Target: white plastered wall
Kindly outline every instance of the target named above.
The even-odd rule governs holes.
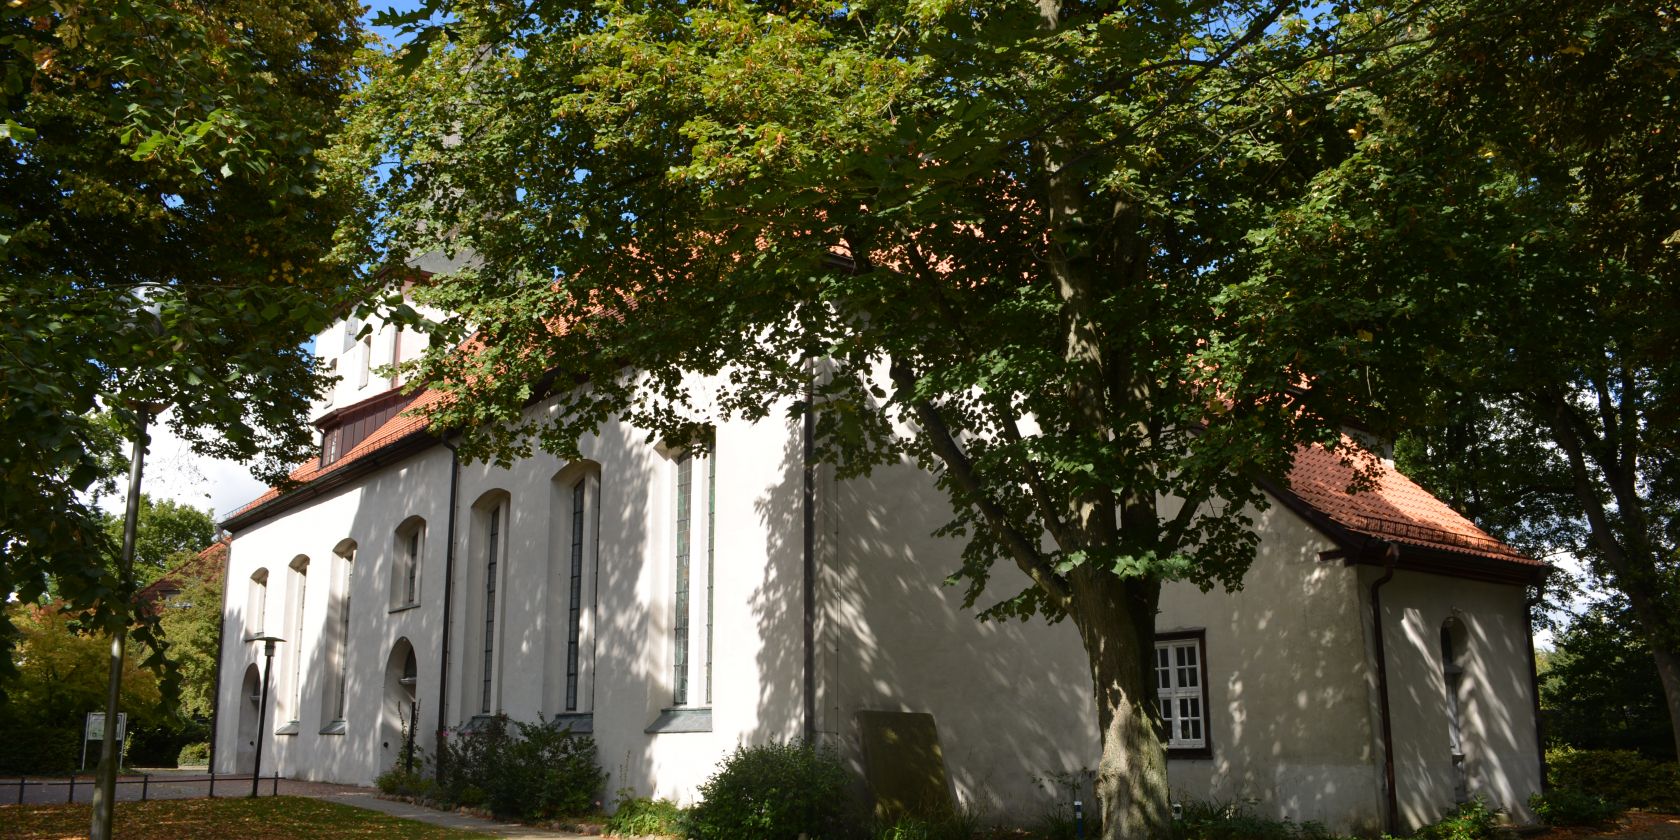
[[[940,584],[958,566],[958,543],[930,535],[949,518],[948,503],[927,477],[908,465],[879,470],[869,478],[825,484],[824,592],[829,594],[821,659],[825,729],[838,735],[855,761],[858,749],[855,715],[860,709],[933,713],[958,802],[994,816],[1030,820],[1052,804],[1049,775],[1095,766],[1099,751],[1087,660],[1076,631],[1068,622],[982,623],[961,606],[961,590]],[[1241,803],[1266,816],[1321,821],[1343,829],[1372,829],[1380,824],[1380,780],[1372,740],[1372,711],[1355,571],[1317,557],[1335,546],[1280,504],[1254,515],[1264,537],[1241,593],[1204,592],[1183,583],[1166,587],[1157,629],[1205,631],[1213,759],[1171,759],[1168,772],[1175,796]],[[1017,591],[1026,579],[1012,567],[1000,563],[981,607]]]
[[[1440,630],[1450,616],[1461,622],[1463,644],[1458,656],[1464,669],[1460,694],[1461,722],[1469,795],[1482,797],[1491,807],[1508,811],[1520,823],[1534,820],[1527,798],[1540,790],[1540,769],[1534,720],[1524,587],[1399,570],[1381,592],[1395,754],[1396,790],[1402,829],[1410,829],[1436,820],[1455,806],[1446,687],[1441,661]],[[1367,587],[1383,570],[1369,567],[1360,571]]]
[[[262,770],[296,778],[368,784],[399,755],[382,723],[387,659],[398,638],[408,638],[417,653],[420,745],[433,751],[438,704],[447,700],[446,726],[460,727],[479,711],[481,641],[468,620],[483,620],[475,565],[484,561],[473,505],[488,494],[505,494],[504,547],[499,563],[493,706],[515,720],[532,721],[564,711],[554,699],[555,669],[564,681],[565,647],[553,645],[550,622],[571,577],[552,521],[570,510],[557,510],[556,476],[575,477],[564,460],[541,452],[508,468],[464,463],[459,475],[451,661],[447,692],[438,693],[450,474],[449,449],[435,445],[317,499],[235,533],[225,613],[227,632],[217,738],[219,772],[233,772],[239,730],[240,682],[248,663],[260,660],[260,645],[244,643],[245,582],[256,568],[269,567],[269,625],[277,627],[286,599],[287,562],[306,553],[317,571],[345,537],[357,541],[345,734],[320,733],[321,704],[334,700],[326,685],[329,576],[312,574],[305,613],[304,694],[298,735],[275,735],[276,700],[270,701]],[[590,711],[607,793],[623,787],[692,803],[698,786],[737,744],[784,740],[801,732],[800,487],[798,424],[774,418],[757,424],[725,423],[716,430],[716,457],[700,462],[717,470],[711,731],[645,733],[672,701],[675,586],[675,450],[648,443],[646,432],[613,422],[579,444],[585,458],[599,467],[598,561],[585,567],[578,711]],[[707,484],[695,469],[690,657],[695,662],[689,707],[704,707]],[[396,527],[415,514],[426,520],[418,607],[391,610]],[[287,697],[287,670],[276,656],[274,697]],[[786,417],[785,406],[772,409],[771,418]]]
[[[384,467],[365,479],[233,534],[224,617],[224,638],[216,738],[218,772],[234,772],[239,724],[246,702],[240,697],[239,680],[252,662],[262,667],[262,644],[245,641],[246,582],[259,567],[269,569],[267,630],[283,634],[289,563],[300,554],[311,559],[301,650],[294,637],[279,645],[275,658],[263,750],[263,772],[313,780],[370,781],[397,752],[382,724],[386,659],[399,638],[408,638],[416,651],[421,712],[420,743],[429,748],[431,727],[424,722],[427,709],[435,709],[438,661],[435,653],[442,611],[428,606],[441,603],[444,556],[441,536],[447,506],[449,457],[446,449],[435,447]],[[336,685],[330,685],[332,577],[329,573],[335,550],[347,538],[357,542],[356,558],[349,580],[352,609],[347,657],[345,734],[321,734],[324,720],[333,716],[322,707],[336,702]],[[428,528],[419,580],[421,607],[392,610],[389,587],[397,550],[393,533],[397,524],[414,515],[426,518]],[[288,709],[292,672],[282,664],[301,652],[302,706]],[[299,722],[295,736],[273,733],[294,716]]]

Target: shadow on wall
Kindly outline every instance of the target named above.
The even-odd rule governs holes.
[[[1403,824],[1415,826],[1438,820],[1450,804],[1466,795],[1485,798],[1492,807],[1510,809],[1523,817],[1529,791],[1517,789],[1519,779],[1538,773],[1526,660],[1528,656],[1521,611],[1526,609],[1519,590],[1512,589],[1503,596],[1489,584],[1454,582],[1451,593],[1430,592],[1446,581],[1416,576],[1405,591],[1410,597],[1389,614],[1401,631],[1390,635],[1389,663],[1396,704],[1408,704],[1395,715],[1397,791]],[[1441,630],[1451,624],[1453,659],[1462,672],[1452,688]],[[1463,760],[1462,777],[1453,762],[1454,707]],[[1507,762],[1529,762],[1536,768],[1507,766]],[[1504,599],[1506,609],[1490,608]]]
[[[765,567],[747,603],[760,642],[756,662],[760,677],[755,726],[750,732],[750,744],[803,738],[807,735],[805,669],[805,462],[801,420],[781,419],[782,449],[777,482],[756,500],[753,506],[765,535]]]
[[[317,745],[309,763],[282,765],[290,776],[315,779],[362,778],[385,771],[399,760],[403,740],[401,720],[418,720],[414,744],[425,755],[435,754],[444,569],[450,487],[447,449],[435,448],[376,474],[359,490],[348,494],[355,506],[349,533],[336,536],[357,541],[346,590],[350,601],[345,658],[345,717],[342,735],[316,735],[311,729],[302,735]],[[330,667],[308,667],[304,692],[322,703],[335,702],[337,686],[327,684],[337,676]],[[317,631],[307,638],[320,662],[327,663],[335,633]],[[414,606],[408,604],[407,556],[417,548],[420,555],[413,578]],[[412,679],[400,689],[404,708],[400,711],[394,677]],[[414,672],[406,672],[411,657]]]
[[[1375,830],[1381,822],[1376,764],[1372,673],[1368,665],[1356,571],[1317,559],[1322,540],[1279,504],[1253,517],[1264,538],[1239,593],[1201,592],[1185,584],[1173,584],[1164,595],[1159,629],[1206,628],[1210,739],[1214,758],[1172,761],[1170,773],[1175,796],[1246,803],[1261,815],[1322,823],[1345,829]]]
[[[930,536],[952,516],[946,497],[915,465],[905,462],[850,481],[825,480],[824,535],[834,549],[825,553],[825,590],[831,610],[822,641],[825,677],[832,693],[824,697],[825,717],[834,728],[849,762],[861,773],[861,746],[856,713],[867,710],[925,712],[934,715],[956,802],[998,816],[1033,816],[1051,803],[1049,776],[1095,765],[1099,753],[1086,659],[1076,633],[1067,625],[1050,626],[1041,621],[983,623],[961,605],[962,591],[942,583],[960,565],[958,541]],[[990,597],[1002,597],[1026,579],[1011,568],[1000,567]]]
[[[606,795],[626,786],[644,792],[655,790],[652,736],[642,733],[659,707],[670,704],[670,677],[659,667],[661,644],[671,631],[671,615],[652,609],[648,600],[663,583],[659,567],[649,523],[655,522],[655,506],[663,499],[663,457],[638,433],[623,424],[611,424],[579,448],[600,463],[595,529],[596,551],[581,607],[590,631],[580,637],[580,662],[579,711],[591,711],[599,761],[608,778],[603,786]],[[565,563],[552,564],[547,585],[569,587],[570,567]],[[529,626],[527,644],[539,644],[549,635],[544,627]],[[564,670],[566,650],[563,644],[547,654],[550,661]],[[545,488],[542,504],[552,506],[570,495]],[[555,480],[563,481],[572,476],[561,467],[554,471]],[[570,510],[551,510],[548,515],[571,517]],[[549,546],[549,552],[563,552],[561,546]]]

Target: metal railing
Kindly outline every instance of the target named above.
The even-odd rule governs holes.
[[[152,774],[117,779],[116,785],[140,785],[140,801],[149,801],[153,783],[175,787],[201,783],[205,784],[207,798],[216,798],[216,783],[240,782],[253,783],[258,779],[251,774],[219,774],[212,772],[204,775],[194,776],[169,775],[154,780]],[[73,774],[68,779],[55,777],[32,779],[24,775],[14,779],[0,780],[0,790],[15,788],[14,803],[25,804],[26,790],[32,788],[41,791],[56,787],[66,788],[64,803],[75,803],[78,788],[85,790],[90,800],[96,779],[92,774],[83,777]],[[278,795],[278,784],[281,778],[276,772],[271,778],[270,796]],[[235,796],[249,796],[249,793],[239,793]],[[168,798],[186,798],[172,795]],[[250,790],[257,790],[254,784]]]

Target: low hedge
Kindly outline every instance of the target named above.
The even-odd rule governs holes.
[[[1547,751],[1548,780],[1552,787],[1592,795],[1622,806],[1680,814],[1680,763],[1652,761],[1631,750],[1579,750],[1561,748]]]

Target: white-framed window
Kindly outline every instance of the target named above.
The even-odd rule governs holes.
[[[1168,750],[1204,751],[1209,748],[1206,693],[1205,634],[1201,631],[1157,634],[1155,646],[1155,676],[1159,711],[1163,727],[1163,739]]]
[[[246,612],[246,634],[249,639],[264,635],[266,610],[268,573],[267,568],[258,568],[251,576],[248,585],[248,594]]]
[[[418,516],[411,516],[400,524],[394,532],[394,559],[391,577],[391,609],[402,609],[418,605],[420,592],[420,575],[423,564],[426,532],[426,521]]]

